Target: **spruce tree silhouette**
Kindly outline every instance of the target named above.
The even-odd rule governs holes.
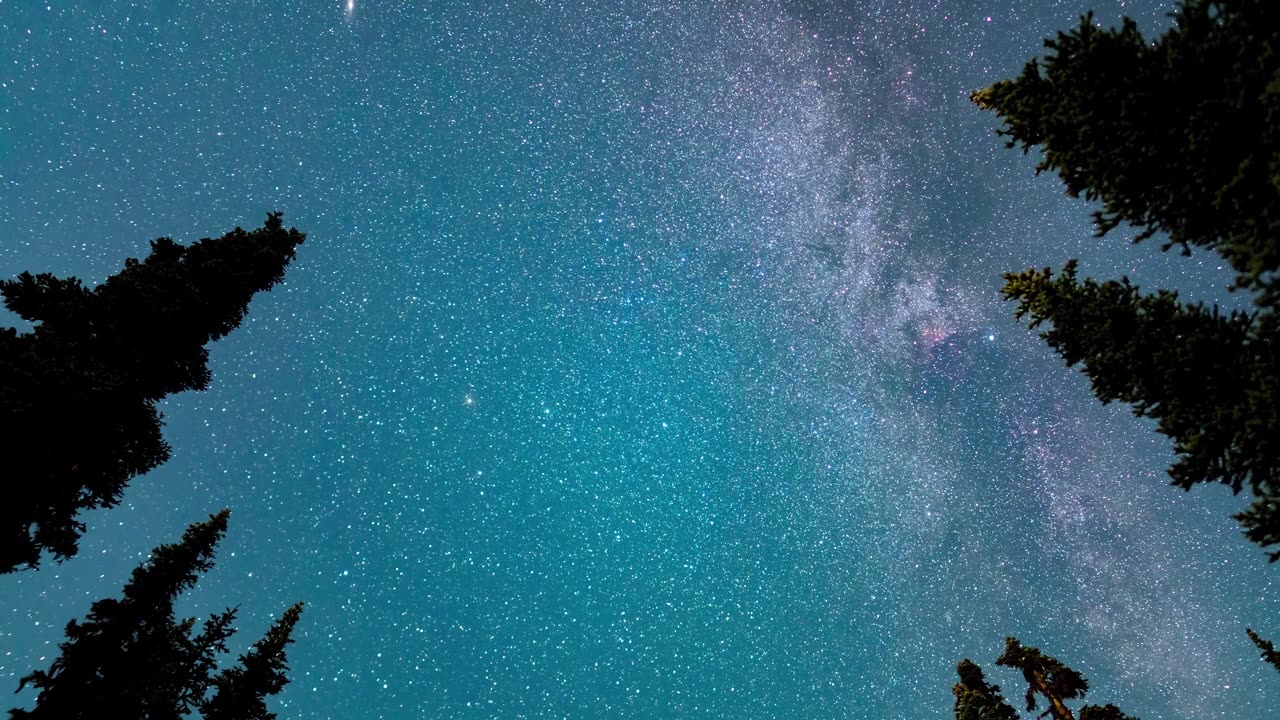
[[[84,621],[70,621],[58,656],[47,670],[36,670],[23,678],[18,689],[30,685],[39,690],[33,710],[11,709],[10,720],[66,720],[96,718],[130,718],[140,720],[174,720],[199,709],[205,718],[249,720],[274,718],[265,708],[264,697],[279,692],[287,682],[285,648],[301,611],[301,604],[291,607],[269,632],[234,666],[213,677],[217,655],[227,652],[226,641],[234,632],[235,608],[208,617],[198,634],[194,634],[195,618],[175,621],[173,605],[178,595],[194,586],[200,574],[212,568],[215,548],[225,533],[230,511],[225,510],[189,527],[179,543],[156,548],[149,559],[133,571],[120,599],[96,600]]]
[[[1037,710],[1037,698],[1042,698],[1048,706],[1040,716],[1060,720],[1076,720],[1065,701],[1082,698],[1087,692],[1088,684],[1084,677],[1054,658],[1042,653],[1036,648],[1022,645],[1016,638],[1006,638],[1005,651],[997,661],[998,665],[1020,670],[1029,687],[1026,693],[1026,709],[1030,712]],[[957,668],[961,682],[954,687],[956,720],[1017,720],[1018,715],[1002,696],[998,686],[987,684],[979,666],[965,658]],[[1087,706],[1080,708],[1079,720],[1138,720],[1122,713],[1115,705]]]
[[[953,688],[955,699],[955,720],[1019,720],[1017,713],[1001,695],[999,685],[987,684],[982,668],[966,658],[958,664],[957,670],[960,680]]]
[[[1155,42],[1147,42],[1129,18],[1116,29],[1101,29],[1091,13],[1076,28],[1045,42],[1050,55],[1030,61],[1019,76],[974,93],[973,102],[1000,115],[1008,147],[1044,151],[1036,172],[1053,171],[1065,182],[1068,194],[1102,203],[1094,218],[1099,237],[1124,224],[1137,228],[1136,243],[1163,233],[1165,248],[1213,250],[1235,271],[1234,287],[1252,293],[1257,312],[1224,314],[1200,304],[1183,304],[1172,291],[1143,296],[1127,281],[1077,281],[1074,260],[1056,278],[1048,269],[1006,274],[1003,294],[1018,302],[1017,316],[1029,318],[1031,326],[1053,325],[1043,336],[1069,365],[1082,364],[1100,400],[1130,403],[1135,413],[1158,420],[1158,431],[1172,438],[1178,458],[1170,470],[1173,484],[1185,489],[1209,481],[1252,492],[1254,503],[1237,517],[1250,540],[1266,548],[1280,543],[1280,323],[1280,146],[1280,52],[1280,4],[1272,0],[1186,1],[1174,13],[1175,25]]]
[[[213,680],[214,695],[200,705],[203,720],[275,720],[276,715],[268,711],[264,702],[265,696],[279,693],[288,682],[284,673],[288,670],[285,651],[287,645],[293,642],[291,634],[301,614],[302,604],[298,603],[288,609],[279,621],[268,631],[267,635],[239,659],[239,664],[225,670]]]
[[[166,237],[151,242],[151,254],[143,261],[128,259],[122,271],[91,291],[75,279],[25,273],[0,285],[6,307],[36,325],[32,332],[20,334],[12,328],[0,328],[0,446],[8,463],[5,494],[0,506],[0,573],[38,565],[43,551],[60,560],[75,556],[84,524],[77,519],[80,511],[118,504],[129,480],[169,459],[170,449],[160,433],[161,418],[154,403],[172,393],[206,388],[210,380],[205,344],[229,334],[244,318],[252,296],[279,283],[304,236],[295,229],[284,230],[280,214],[271,214],[262,228],[249,233],[238,228],[218,239],[204,239],[185,247]]]
[[[1252,628],[1247,628],[1246,633],[1249,638],[1262,652],[1262,657],[1264,661],[1271,665],[1280,673],[1280,651],[1276,650],[1274,645],[1271,641],[1261,638]]]
[[[1125,18],[1120,28],[1100,28],[1092,13],[1083,16],[1077,28],[1044,42],[1052,53],[1028,63],[1016,80],[1004,80],[973,94],[974,103],[1000,115],[1008,147],[1041,148],[1044,153],[1036,171],[1052,170],[1066,183],[1068,194],[1102,202],[1094,216],[1098,236],[1126,223],[1140,229],[1136,242],[1167,232],[1166,247],[1217,249],[1237,273],[1237,286],[1259,290],[1268,305],[1275,305],[1280,251],[1276,232],[1280,225],[1280,189],[1274,184],[1280,158],[1280,127],[1272,118],[1280,108],[1280,87],[1272,82],[1280,63],[1272,50],[1280,32],[1280,6],[1270,0],[1184,0],[1174,14],[1175,25],[1154,42],[1147,42],[1132,19]]]
[[[1070,365],[1082,364],[1096,396],[1104,403],[1120,401],[1130,405],[1135,415],[1157,419],[1157,430],[1173,439],[1177,459],[1168,471],[1174,485],[1189,490],[1195,483],[1220,482],[1239,492],[1247,486],[1256,498],[1248,510],[1236,516],[1245,527],[1245,536],[1266,548],[1280,541],[1280,395],[1280,370],[1276,363],[1276,334],[1263,330],[1256,314],[1237,312],[1226,314],[1198,303],[1182,304],[1176,292],[1164,291],[1144,295],[1126,279],[1118,281],[1077,280],[1076,264],[1070,261],[1056,278],[1048,268],[1007,275],[1004,296],[1017,302],[1016,318],[1029,317],[1032,329],[1051,322],[1052,327],[1040,334]]]

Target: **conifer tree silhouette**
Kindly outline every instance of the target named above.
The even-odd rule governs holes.
[[[183,246],[166,237],[153,241],[146,260],[127,259],[124,269],[91,291],[77,279],[25,273],[0,283],[0,295],[9,309],[36,325],[30,333],[0,327],[0,449],[7,461],[5,495],[0,501],[0,573],[38,565],[44,551],[61,560],[75,555],[84,525],[78,518],[81,511],[118,504],[129,480],[167,460],[171,451],[161,434],[161,418],[154,403],[175,392],[205,389],[210,381],[206,344],[231,332],[244,319],[252,296],[277,284],[305,236],[294,229],[284,230],[280,214],[270,214],[263,228],[248,233],[238,228],[221,237]]]
[[[1100,400],[1129,403],[1136,414],[1157,419],[1159,431],[1174,440],[1177,459],[1170,469],[1173,484],[1186,489],[1198,483],[1215,482],[1253,493],[1253,505],[1237,516],[1249,539],[1265,548],[1280,544],[1280,269],[1280,87],[1280,4],[1271,0],[1185,0],[1174,13],[1175,27],[1149,43],[1129,18],[1118,28],[1100,28],[1090,12],[1075,29],[1047,41],[1048,57],[1031,60],[1016,79],[1001,81],[972,95],[975,104],[1000,116],[1008,147],[1043,151],[1037,172],[1052,171],[1064,181],[1068,193],[1101,203],[1093,218],[1099,237],[1125,224],[1137,229],[1135,243],[1162,234],[1164,247],[1215,251],[1235,273],[1234,288],[1253,294],[1256,312],[1226,314],[1199,304],[1184,304],[1173,291],[1143,295],[1128,281],[1078,281],[1074,260],[1056,277],[1048,269],[1006,274],[1004,293],[1033,327],[1053,326],[1042,335],[1069,365],[1081,364]]]
[[[1264,661],[1271,665],[1280,673],[1280,651],[1277,651],[1274,645],[1271,641],[1262,638],[1254,631],[1250,628],[1246,628],[1246,633],[1249,638],[1262,652],[1262,657]]]
[[[955,699],[955,720],[1018,720],[1017,713],[1002,696],[999,685],[987,684],[982,668],[966,658],[958,664],[957,670],[960,680],[953,688]]]
[[[97,600],[84,620],[69,622],[59,655],[46,670],[36,670],[23,678],[18,689],[30,685],[39,691],[33,710],[11,709],[10,720],[74,720],[94,718],[131,718],[139,720],[177,720],[198,709],[208,720],[270,720],[262,698],[279,692],[287,682],[285,650],[302,609],[295,604],[237,664],[214,677],[218,655],[227,652],[226,642],[234,633],[235,608],[210,616],[195,633],[195,618],[175,621],[173,605],[177,597],[213,566],[214,550],[225,533],[229,512],[225,510],[188,528],[179,543],[157,547],[147,561],[134,570],[120,597]]]
[[[1005,651],[997,661],[998,665],[1020,670],[1028,686],[1025,696],[1027,712],[1038,710],[1038,699],[1043,699],[1048,707],[1039,717],[1048,717],[1054,720],[1077,720],[1066,701],[1080,699],[1087,693],[1088,684],[1084,677],[1054,658],[1044,654],[1037,648],[1022,645],[1015,637],[1006,638]],[[998,686],[987,684],[979,666],[967,659],[961,662],[957,669],[961,682],[954,687],[956,720],[1018,720],[1018,714],[1004,699]],[[1115,705],[1095,706],[1087,705],[1080,708],[1079,720],[1138,720],[1123,713]]]

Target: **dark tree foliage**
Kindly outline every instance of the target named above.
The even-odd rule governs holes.
[[[1276,650],[1274,644],[1270,641],[1264,639],[1251,629],[1246,628],[1246,633],[1249,638],[1262,652],[1262,656],[1263,660],[1271,665],[1278,671],[1280,671],[1280,651]]]
[[[1043,148],[1043,159],[1037,169],[1054,171],[1065,181],[1069,193],[1103,203],[1095,218],[1100,236],[1124,222],[1140,228],[1139,240],[1167,232],[1170,246],[1212,248],[1221,253],[1238,273],[1238,285],[1261,290],[1273,305],[1277,288],[1274,273],[1280,261],[1280,84],[1273,81],[1280,66],[1280,4],[1270,0],[1187,1],[1174,14],[1175,26],[1154,43],[1146,42],[1133,20],[1126,18],[1120,28],[1100,29],[1090,12],[1076,29],[1046,41],[1049,56],[1029,62],[1016,80],[1002,81],[974,95],[975,103],[1000,115],[1010,147]]]
[[[1006,649],[996,664],[1020,670],[1029,687],[1025,695],[1027,711],[1037,710],[1037,697],[1043,698],[1048,708],[1039,717],[1050,717],[1054,720],[1075,720],[1075,716],[1064,701],[1082,698],[1088,690],[1088,683],[1082,676],[1053,657],[1043,654],[1036,648],[1022,645],[1017,638],[1006,638]],[[1001,694],[998,686],[987,684],[980,668],[969,660],[963,660],[957,668],[961,681],[952,689],[956,699],[956,720],[1018,720],[1018,715]],[[1079,720],[1137,720],[1124,714],[1115,705],[1097,706],[1085,705],[1080,710]]]
[[[1019,720],[1016,712],[1001,695],[999,686],[987,683],[983,672],[979,666],[966,658],[959,663],[957,670],[960,680],[953,688],[952,692],[955,697],[955,720]]]
[[[298,603],[288,609],[282,617],[249,652],[240,656],[238,665],[226,669],[213,680],[214,695],[200,705],[202,717],[206,720],[275,720],[276,715],[268,711],[264,699],[281,691],[288,681],[284,673],[288,670],[285,647],[293,642],[291,634],[301,614],[302,604]]]
[[[252,232],[236,229],[222,237],[182,246],[167,238],[156,239],[146,260],[127,259],[124,269],[91,291],[76,279],[26,273],[0,284],[0,292],[8,309],[37,325],[30,334],[0,327],[0,452],[8,461],[6,495],[0,505],[0,573],[38,565],[43,551],[61,560],[75,555],[84,524],[77,519],[80,511],[117,504],[129,480],[169,459],[170,449],[161,436],[161,418],[154,403],[174,392],[205,389],[210,381],[205,344],[229,334],[244,318],[252,296],[277,284],[305,236],[293,229],[284,230],[280,214],[271,214],[262,228]]]
[[[1116,705],[1109,704],[1104,706],[1086,706],[1082,708],[1079,716],[1079,720],[1137,720],[1137,718],[1124,714]]]
[[[1170,472],[1174,485],[1185,488],[1204,482],[1224,483],[1236,492],[1248,487],[1256,500],[1239,518],[1249,539],[1266,548],[1280,543],[1280,372],[1276,348],[1280,326],[1280,129],[1280,4],[1272,0],[1184,1],[1174,15],[1176,25],[1153,43],[1145,41],[1132,19],[1113,29],[1100,28],[1091,13],[1075,29],[1046,41],[1050,54],[1027,64],[1020,76],[974,93],[973,102],[1000,115],[1008,146],[1043,150],[1037,171],[1051,171],[1063,178],[1069,194],[1101,202],[1094,219],[1099,236],[1125,223],[1137,228],[1136,242],[1163,233],[1169,247],[1210,249],[1221,255],[1236,273],[1235,287],[1253,293],[1258,312],[1224,314],[1200,304],[1183,304],[1172,291],[1143,296],[1128,282],[1077,281],[1073,261],[1056,278],[1046,269],[1006,275],[1005,296],[1018,302],[1017,317],[1029,317],[1032,326],[1053,325],[1043,335],[1070,365],[1082,364],[1100,400],[1128,402],[1138,415],[1157,419],[1159,431],[1173,439],[1178,457]]]
[[[1026,708],[1029,712],[1037,709],[1036,696],[1043,696],[1049,706],[1049,711],[1056,720],[1065,720],[1072,715],[1063,701],[1082,697],[1088,690],[1087,681],[1077,672],[1069,668],[1053,657],[1042,654],[1037,648],[1024,646],[1015,638],[1006,638],[1006,649],[996,664],[1020,670],[1029,687],[1025,695]]]
[[[1277,370],[1274,334],[1261,329],[1256,315],[1236,312],[1227,315],[1199,303],[1182,304],[1176,292],[1162,291],[1144,296],[1130,281],[1078,281],[1074,261],[1055,277],[1049,269],[1006,275],[1005,296],[1018,302],[1016,317],[1028,317],[1033,329],[1051,321],[1052,327],[1041,335],[1070,365],[1082,364],[1097,397],[1104,403],[1119,401],[1131,405],[1135,414],[1156,419],[1158,431],[1173,439],[1177,459],[1169,470],[1173,484],[1186,489],[1203,482],[1220,482],[1238,492],[1247,485],[1255,498],[1249,510],[1238,515],[1249,539],[1265,547],[1280,542],[1280,374]]]
[[[214,677],[217,655],[227,652],[226,640],[234,634],[235,608],[210,616],[195,633],[195,617],[176,622],[172,606],[177,596],[194,585],[199,575],[212,567],[215,547],[225,532],[229,512],[225,510],[189,527],[179,543],[156,548],[148,560],[133,571],[120,599],[96,600],[84,622],[72,620],[66,627],[67,640],[60,644],[60,654],[47,670],[36,670],[23,678],[18,689],[30,685],[39,690],[34,710],[11,709],[11,720],[68,720],[84,718],[178,719],[205,707],[223,708],[206,718],[249,720],[275,717],[266,711],[261,698],[279,692],[286,682],[284,652],[302,607],[296,604],[239,663]]]

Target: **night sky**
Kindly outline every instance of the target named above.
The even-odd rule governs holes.
[[[293,681],[274,703],[282,718],[951,718],[955,662],[973,657],[1019,702],[1024,685],[992,664],[1010,634],[1055,655],[1090,678],[1093,698],[1143,718],[1274,718],[1280,685],[1243,634],[1247,625],[1277,637],[1276,572],[1229,516],[1247,503],[1219,486],[1184,493],[1167,485],[1170,445],[1124,407],[1099,405],[1084,379],[1016,321],[998,294],[1003,272],[1080,258],[1083,272],[1235,303],[1216,255],[1161,256],[1157,244],[1092,238],[1088,207],[994,136],[997,119],[970,106],[968,92],[1017,73],[1049,34],[1073,25],[1084,0],[466,2],[290,0],[99,2],[0,0],[0,277],[32,269],[100,282],[161,235],[187,242],[261,224],[270,210],[309,235],[280,287],[255,297],[244,325],[212,348],[213,386],[163,403],[173,460],[132,483],[121,507],[94,513],[76,559],[0,579],[0,691],[53,658],[65,622],[118,589],[150,549],[225,506],[233,512],[216,567],[181,604],[198,616],[240,604],[238,653],[295,599],[307,602],[290,654]],[[1095,2],[1103,23],[1130,13],[1148,33],[1166,28],[1172,2]]]

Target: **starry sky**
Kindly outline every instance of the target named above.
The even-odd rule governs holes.
[[[121,507],[93,513],[78,558],[0,579],[0,687],[53,659],[63,624],[118,588],[150,549],[225,506],[234,512],[216,566],[180,606],[189,615],[241,606],[239,652],[295,599],[308,604],[290,653],[293,681],[274,703],[282,718],[950,718],[955,663],[965,656],[990,667],[1010,633],[1059,657],[1091,679],[1091,698],[1144,718],[1265,718],[1280,700],[1280,685],[1242,633],[1246,625],[1278,636],[1275,572],[1228,517],[1245,503],[1216,486],[1186,493],[1167,486],[1170,445],[1122,407],[1101,407],[1083,379],[1017,322],[999,296],[1001,272],[1080,258],[1082,270],[1239,305],[1215,256],[1178,257],[1090,233],[1088,208],[994,137],[995,118],[970,106],[967,92],[1012,74],[1088,7],[1075,0],[404,1],[286,0],[92,2],[0,0],[0,276],[43,270],[99,283],[161,235],[187,241],[260,225],[270,210],[309,235],[282,286],[255,298],[244,326],[212,347],[213,386],[163,403],[173,460],[132,483]],[[1107,24],[1128,13],[1149,33],[1166,27],[1172,2],[1103,0],[1092,5]],[[1020,682],[991,668],[1016,702]]]

